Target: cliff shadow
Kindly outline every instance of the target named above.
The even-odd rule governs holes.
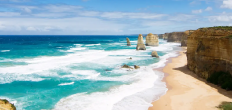
[[[199,80],[199,81],[203,82],[208,85],[216,89],[217,89],[218,92],[223,95],[232,99],[232,91],[228,91],[224,89],[223,89],[220,87],[211,83],[207,82],[206,79],[201,78],[199,77],[194,73],[187,68],[187,65],[184,65],[186,66],[175,68],[173,69],[176,70],[183,72],[183,73],[188,75],[194,78]]]

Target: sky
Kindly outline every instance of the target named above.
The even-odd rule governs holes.
[[[0,0],[0,35],[117,35],[140,34],[149,34],[147,33],[162,34],[168,32],[191,30],[194,30],[202,27],[219,26],[232,26],[232,0]]]

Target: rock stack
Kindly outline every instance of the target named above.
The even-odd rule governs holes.
[[[16,110],[16,108],[13,103],[12,105],[8,100],[4,99],[0,99],[0,110]]]
[[[127,39],[127,46],[131,46],[131,44],[129,38],[125,38]]]
[[[154,51],[151,53],[152,57],[160,58],[159,57],[156,51]]]
[[[158,46],[159,44],[158,35],[155,35],[151,33],[149,33],[146,37],[146,46]]]
[[[143,37],[142,34],[139,34],[138,39],[136,50],[146,50],[146,48],[143,41]]]

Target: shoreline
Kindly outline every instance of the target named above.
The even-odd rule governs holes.
[[[160,97],[159,99],[151,103],[154,105],[147,110],[218,110],[217,106],[223,101],[227,101],[232,102],[232,91],[227,91],[217,86],[210,83],[207,83],[206,80],[198,77],[194,73],[187,69],[187,58],[185,53],[183,52],[186,52],[186,47],[180,47],[183,49],[179,51],[179,55],[177,57],[173,57],[166,59],[169,60],[165,63],[165,67],[158,68],[152,69],[155,70],[160,71],[164,73],[164,78],[161,80],[166,83],[166,88],[167,86],[168,90],[165,95],[161,96]]]

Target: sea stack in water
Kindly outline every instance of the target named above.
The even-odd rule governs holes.
[[[151,33],[149,33],[146,37],[146,46],[158,46],[159,44],[158,35],[155,35]]]
[[[156,51],[154,51],[151,53],[152,57],[160,58],[159,57]]]
[[[146,50],[146,49],[145,45],[143,41],[143,37],[142,34],[139,34],[138,39],[136,50]]]
[[[0,99],[0,110],[16,110],[16,107],[7,100],[5,99]]]
[[[125,38],[127,39],[127,46],[131,46],[131,44],[129,38]]]

